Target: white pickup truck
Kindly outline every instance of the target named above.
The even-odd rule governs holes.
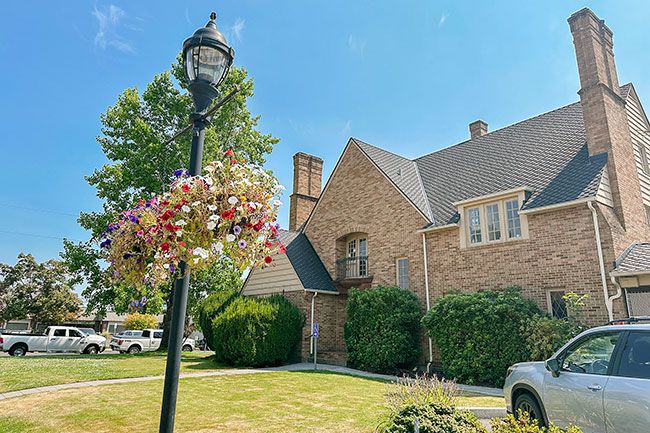
[[[160,347],[163,331],[159,329],[146,329],[141,331],[141,335],[137,336],[133,335],[129,336],[125,335],[119,335],[112,338],[110,345],[111,349],[123,353],[136,354],[142,352],[155,351]],[[192,351],[195,346],[195,341],[189,338],[183,339],[182,350],[185,351]]]
[[[104,350],[106,338],[98,335],[89,335],[84,333],[75,327],[59,326],[51,326],[45,329],[44,334],[35,334],[3,333],[0,337],[0,351],[8,352],[12,356],[23,356],[29,352],[63,353],[68,352],[92,354],[96,354]]]

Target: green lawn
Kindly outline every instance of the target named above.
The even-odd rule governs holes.
[[[385,401],[386,383],[357,377],[321,372],[271,372],[265,373],[181,379],[176,421],[176,432],[281,433],[307,432],[372,433],[386,410]],[[162,381],[151,382],[111,385],[41,394],[0,401],[0,431],[8,433],[37,432],[41,433],[122,432],[157,432],[162,388]],[[462,406],[503,406],[503,399],[480,396],[463,396],[458,403]]]
[[[72,355],[50,356],[0,357],[0,393],[4,392],[44,386],[83,381],[160,375],[164,374],[166,354],[154,353],[134,355]],[[211,360],[205,353],[183,352],[181,372],[193,372],[217,370],[222,368]]]

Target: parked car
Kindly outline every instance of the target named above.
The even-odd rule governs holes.
[[[516,413],[520,410],[527,412],[545,426],[551,421],[562,428],[571,423],[581,427],[584,433],[609,433],[650,432],[650,341],[650,324],[630,324],[627,319],[628,324],[609,325],[589,329],[570,341],[545,362],[529,362],[515,364],[508,369],[504,390],[508,411]]]
[[[123,353],[136,354],[142,352],[155,351],[160,347],[163,331],[158,329],[146,329],[140,332],[141,335],[126,335],[124,332],[122,335],[112,338],[110,348]],[[192,351],[195,346],[195,340],[188,338],[183,340],[182,351]]]
[[[86,335],[77,328],[64,326],[51,326],[46,328],[43,334],[3,333],[0,337],[0,351],[6,351],[12,356],[23,356],[29,352],[38,352],[57,353],[72,352],[79,353],[96,354],[103,351],[106,339],[97,335]]]

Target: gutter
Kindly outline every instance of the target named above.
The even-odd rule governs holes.
[[[445,229],[456,228],[460,227],[461,226],[457,223],[446,224],[448,225],[439,226],[435,226],[419,229],[415,232],[419,233],[423,233],[441,230]]]
[[[304,288],[303,290],[306,292],[315,293],[319,293],[331,295],[339,295],[341,294],[337,291],[333,291],[318,289]]]
[[[314,317],[315,303],[315,299],[317,296],[319,292],[315,291],[314,290],[313,295],[311,301],[311,317],[310,336],[310,355],[314,355],[314,338],[311,334],[313,332],[314,326]]]
[[[426,300],[426,304],[427,312],[431,311],[430,310],[430,298],[428,276],[428,262],[426,240],[426,233],[422,232],[423,249],[424,269],[425,294]],[[428,339],[429,361],[426,367],[427,373],[429,373],[433,359],[432,342],[431,336]]]
[[[578,205],[584,203],[592,203],[595,199],[592,197],[588,197],[575,200],[538,207],[527,209],[520,210],[519,213],[524,215],[538,213],[550,210]]]
[[[604,295],[605,303],[607,309],[609,321],[613,321],[613,300],[619,297],[622,293],[619,285],[619,290],[616,295],[610,297],[607,285],[607,277],[604,263],[602,247],[599,229],[599,225],[597,212],[593,205],[593,200],[587,201],[587,205],[592,213],[598,257],[601,277],[601,281]]]

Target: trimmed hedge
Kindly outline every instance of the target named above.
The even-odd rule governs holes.
[[[522,298],[517,287],[512,287],[501,291],[488,291],[473,293],[453,293],[438,299],[421,322],[435,341],[440,353],[444,375],[463,383],[487,385],[499,387],[503,385],[508,367],[517,362],[530,360],[530,353],[525,335],[526,325],[532,318],[543,314],[533,301]]]
[[[420,322],[421,318],[420,305],[414,294],[398,287],[378,286],[370,289],[350,289],[348,294],[347,315],[344,331],[344,336],[347,348],[348,364],[352,367],[375,372],[388,372],[411,367],[415,364],[420,353]]]
[[[542,361],[549,358],[561,347],[571,339],[584,330],[584,327],[578,322],[569,318],[562,319],[546,316],[533,317],[526,325],[524,330],[530,354],[530,360],[535,361]]]
[[[417,418],[420,433],[487,433],[486,429],[480,422],[475,415],[468,411],[464,411],[458,410],[452,407],[435,403],[417,405],[411,404],[404,405],[399,411],[391,415],[388,421],[377,430],[381,433],[409,433],[415,431],[414,423],[414,419]]]
[[[212,324],[212,341],[216,360],[230,365],[255,367],[280,364],[288,359],[300,341],[302,327],[305,321],[299,310],[284,297],[279,294],[266,298],[237,297],[225,309],[223,313],[214,318]]]
[[[204,336],[206,343],[210,349],[214,350],[213,341],[213,330],[212,323],[215,318],[222,313],[225,309],[238,295],[238,291],[231,289],[225,289],[209,294],[202,302],[199,308],[198,315],[198,324]]]
[[[133,330],[154,329],[158,328],[159,323],[157,317],[153,315],[139,313],[131,313],[127,315],[124,321],[124,328],[127,330]]]

